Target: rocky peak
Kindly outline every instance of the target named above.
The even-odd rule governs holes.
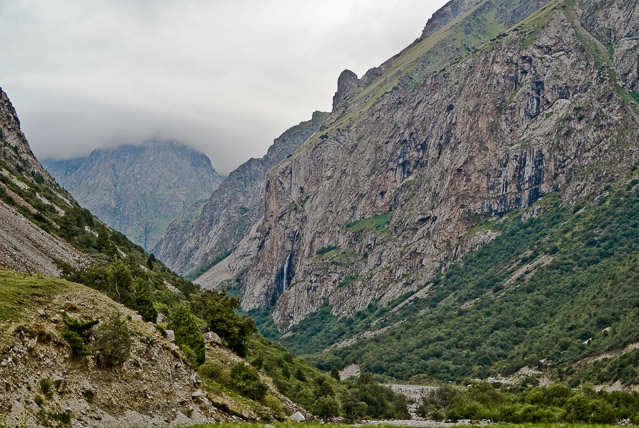
[[[425,38],[436,32],[455,20],[461,15],[466,13],[471,10],[484,0],[452,0],[437,11],[433,15],[428,21],[422,33],[421,38]]]
[[[333,112],[338,105],[348,94],[351,90],[358,86],[358,76],[353,72],[347,69],[340,74],[338,80],[337,87],[337,91],[333,98]]]
[[[9,166],[20,173],[24,174],[24,177],[32,181],[37,181],[44,182],[50,185],[55,183],[51,176],[40,164],[34,155],[25,137],[20,128],[20,122],[13,106],[5,92],[0,87],[0,159],[8,163]]]
[[[190,206],[198,200],[207,198],[218,187],[223,178],[216,172],[207,156],[177,141],[153,139],[137,145],[130,144],[108,149],[95,149],[88,158],[78,158],[61,161],[43,161],[45,165],[82,205],[88,208],[107,224],[123,233],[146,249],[152,248],[163,233],[168,223],[186,212]]]

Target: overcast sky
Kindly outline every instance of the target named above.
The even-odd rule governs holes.
[[[261,157],[274,139],[291,126],[310,118],[313,110],[330,110],[339,72],[348,67],[360,76],[368,69],[378,65],[417,39],[429,17],[447,0],[174,0],[0,0],[0,86],[7,92],[20,116],[22,127],[37,157],[63,158],[88,154],[93,148],[139,142],[151,137],[178,139],[207,153],[218,171],[226,174],[250,157]]]

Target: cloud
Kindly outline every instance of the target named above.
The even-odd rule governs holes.
[[[12,99],[34,152],[40,157],[67,157],[86,154],[97,147],[127,142],[140,142],[149,137],[175,138],[208,153],[218,171],[226,173],[249,158],[262,156],[273,139],[289,127],[309,118],[314,110],[329,110],[339,73],[346,67],[361,75],[369,68],[380,64],[416,39],[428,18],[444,1],[404,0],[393,2],[378,0],[326,0],[319,2],[292,0],[187,0],[178,2],[166,0],[66,0],[62,2],[26,0],[18,2],[0,2],[0,67],[1,85]]]

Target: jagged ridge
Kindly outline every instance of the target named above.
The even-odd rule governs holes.
[[[169,226],[165,234],[153,251],[162,260],[178,272],[185,273],[197,267],[204,266],[225,255],[247,235],[252,224],[262,218],[264,207],[264,186],[268,170],[288,156],[313,134],[326,117],[327,113],[315,112],[310,121],[303,122],[285,132],[273,142],[265,156],[259,159],[252,159],[241,165],[228,176],[202,207],[198,206],[182,218],[178,219]]]

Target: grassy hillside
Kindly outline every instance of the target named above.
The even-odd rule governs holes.
[[[605,360],[584,371],[570,367],[586,357],[620,349],[639,340],[638,312],[639,300],[636,283],[639,278],[639,176],[634,170],[625,179],[607,188],[599,197],[573,205],[564,205],[552,196],[543,199],[527,210],[487,221],[470,231],[471,235],[486,227],[500,233],[495,240],[451,265],[446,272],[422,287],[429,289],[417,295],[410,293],[383,308],[373,305],[349,318],[337,318],[331,315],[329,306],[305,320],[279,341],[290,349],[309,356],[309,360],[324,369],[356,362],[365,370],[402,379],[432,379],[458,381],[500,375],[511,375],[526,365],[551,370],[555,377],[576,386],[583,381],[639,383],[639,373],[632,363],[636,358],[635,351],[618,360]],[[379,331],[386,327],[390,328],[371,338],[360,339],[356,344],[322,353],[329,345],[368,331]],[[254,313],[264,334],[276,338],[277,334],[265,313]]]

